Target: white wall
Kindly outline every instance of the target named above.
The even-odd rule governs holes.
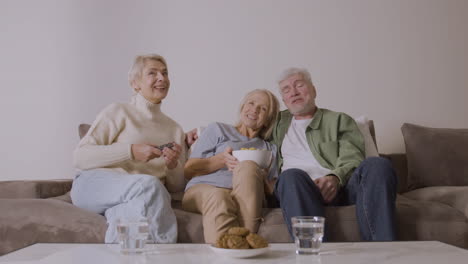
[[[376,121],[379,151],[387,153],[405,151],[400,127],[404,121],[435,127],[468,127],[468,42],[468,0],[418,0],[292,1],[268,0],[126,1],[2,0],[0,4],[0,81],[2,92],[0,103],[1,130],[0,180],[67,178],[73,177],[72,152],[78,141],[77,125],[82,122],[92,122],[97,113],[107,104],[117,101],[127,101],[131,94],[126,75],[135,54],[154,52],[164,55],[168,61],[172,83],[170,94],[162,108],[187,130],[213,121],[234,123],[240,98],[248,91],[257,88],[267,88],[276,91],[276,77],[282,69],[292,66],[308,67],[318,88],[318,106],[346,112],[354,116],[365,114]]]

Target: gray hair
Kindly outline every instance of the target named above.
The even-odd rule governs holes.
[[[135,58],[132,66],[129,71],[128,76],[128,78],[130,86],[132,86],[132,82],[141,77],[142,72],[144,67],[147,60],[152,60],[161,62],[167,69],[167,64],[165,58],[157,54],[148,54],[146,55],[139,55]]]
[[[292,67],[283,71],[280,75],[277,81],[278,84],[280,82],[295,74],[301,74],[304,78],[305,80],[309,82],[313,85],[313,83],[311,77],[311,76],[308,70],[304,68],[300,68]]]

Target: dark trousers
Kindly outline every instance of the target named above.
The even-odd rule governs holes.
[[[353,173],[347,184],[340,190],[335,199],[331,204],[325,204],[319,189],[307,173],[299,169],[289,169],[281,173],[275,187],[275,195],[278,200],[283,212],[283,215],[292,238],[291,216],[325,216],[325,206],[330,205],[335,206],[356,205],[356,214],[361,236],[364,241],[391,241],[396,240],[395,207],[395,203],[397,186],[397,178],[390,162],[386,159],[378,157],[365,159]],[[327,232],[325,230],[324,241],[328,241]],[[328,227],[325,220],[326,230],[334,227],[329,225]]]

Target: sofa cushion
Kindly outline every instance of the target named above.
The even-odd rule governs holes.
[[[286,243],[292,241],[289,234],[286,224],[285,224],[282,212],[280,208],[263,208],[263,220],[259,228],[257,233],[268,241],[278,243]]]
[[[417,189],[403,194],[406,197],[414,200],[438,202],[447,205],[456,209],[462,213],[468,218],[468,186],[444,186],[440,187],[429,187]]]
[[[202,215],[200,214],[193,213],[179,209],[174,208],[174,212],[176,216],[177,220],[178,234],[177,243],[205,243],[204,238],[202,220]]]
[[[457,186],[468,185],[468,129],[455,129],[431,128],[405,123],[402,128],[405,143],[408,162],[408,186],[410,190],[422,187],[437,186]]]
[[[15,198],[46,198],[53,197],[65,194],[67,192],[71,189],[72,181],[68,179],[64,180],[39,180],[29,181],[30,180],[23,181],[5,181],[1,182],[0,187],[0,198],[10,199]]]
[[[340,241],[359,241],[361,240],[358,228],[357,220],[355,214],[355,206],[341,206],[337,207],[326,207],[326,220],[325,224],[329,238],[329,241],[339,242]],[[282,243],[292,242],[292,240],[287,229],[282,212],[281,208],[265,208],[263,211],[263,221],[258,230],[258,234],[267,239],[269,242]]]
[[[36,243],[58,243],[62,242],[73,243],[103,243],[104,237],[107,226],[105,218],[101,215],[90,212],[76,207],[71,204],[57,200],[51,199],[0,199],[0,235],[2,243],[0,243],[0,255]]]
[[[453,245],[461,247],[467,247],[468,243],[468,224],[465,215],[452,207],[442,203],[431,201],[420,201],[410,199],[403,195],[397,195],[397,219],[398,239],[406,241],[417,240],[436,240]]]
[[[337,242],[350,241],[361,241],[357,219],[355,212],[356,212],[356,205],[351,205],[348,206],[327,207],[325,212],[326,216],[326,221],[325,223],[328,234],[330,241]]]
[[[381,156],[390,160],[395,171],[398,181],[398,185],[397,192],[399,193],[403,193],[408,191],[407,180],[408,169],[407,166],[407,161],[406,154],[381,154]]]

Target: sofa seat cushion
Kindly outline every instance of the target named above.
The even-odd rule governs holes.
[[[174,212],[177,218],[178,236],[177,243],[205,243],[204,239],[202,219],[202,215],[185,211],[181,209],[174,208]]]
[[[398,238],[401,240],[438,240],[463,247],[468,246],[468,223],[463,213],[445,204],[438,202],[413,200],[401,195],[397,195],[396,208],[397,206],[397,226]],[[354,205],[351,206],[326,207],[326,224],[330,242],[342,242],[361,241],[356,213],[356,208]],[[281,209],[277,208],[264,209],[263,215],[264,221],[260,226],[258,233],[271,242],[291,242]]]
[[[337,207],[326,207],[326,223],[329,240],[334,242],[343,241],[360,241],[360,237],[355,212],[355,206],[341,206]],[[263,221],[259,228],[258,234],[262,236],[271,242],[278,243],[283,243],[292,242],[291,238],[284,220],[283,214],[280,208],[265,208],[263,211]]]
[[[453,245],[465,248],[468,244],[468,222],[464,214],[458,210],[445,204],[439,202],[416,200],[410,199],[400,194],[397,199],[397,218],[398,240],[436,240]]]
[[[466,218],[468,218],[468,186],[441,186],[439,187],[429,187],[417,189],[403,194],[406,197],[410,199],[422,201],[430,201],[442,203],[454,208],[458,210],[465,215]]]
[[[262,222],[259,227],[258,234],[266,239],[270,242],[279,243],[286,243],[292,241],[289,234],[286,224],[285,225],[282,212],[280,208],[263,208],[263,218]]]
[[[402,195],[397,195],[396,208],[397,206],[397,223],[398,239],[410,241],[415,240],[437,240],[462,247],[467,247],[468,243],[468,223],[464,214],[450,206],[443,203],[432,201],[424,201],[414,200]],[[335,242],[361,241],[355,210],[356,206],[341,206],[339,207],[326,207],[326,224],[329,233],[330,241]],[[292,240],[289,234],[280,208],[263,208],[263,221],[259,228],[258,233],[272,243],[291,242]],[[191,213],[181,210],[180,202],[173,202],[173,206],[180,209],[174,209],[177,217],[179,232],[179,242],[189,243],[192,242],[203,243],[203,233],[202,216],[199,214]]]
[[[326,232],[328,232],[329,237],[330,241],[335,242],[342,242],[361,241],[357,219],[356,214],[356,205],[347,206],[327,207],[325,212],[326,218]]]
[[[2,243],[0,243],[0,255],[36,243],[58,243],[62,242],[73,243],[103,243],[104,237],[107,226],[105,218],[101,215],[96,214],[79,208],[71,204],[57,200],[51,199],[0,199],[0,235]]]

